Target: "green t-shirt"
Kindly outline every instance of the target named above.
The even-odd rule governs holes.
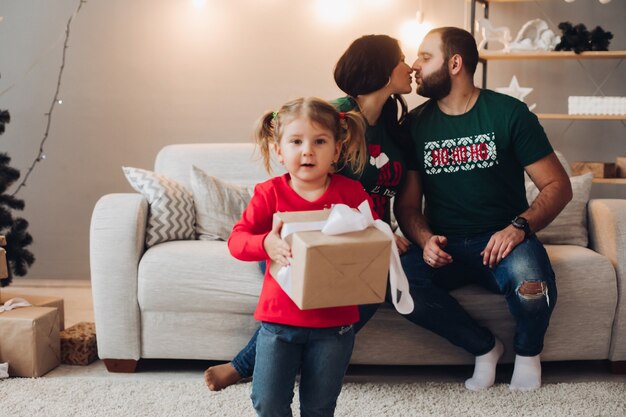
[[[393,138],[392,136],[401,132],[392,132],[391,128],[385,125],[382,119],[374,126],[367,125],[365,134],[368,152],[366,166],[359,177],[345,167],[340,173],[351,178],[358,180],[373,200],[375,210],[382,220],[390,223],[390,200],[396,193],[405,177],[406,170],[417,170],[416,160],[407,158],[412,152],[408,152],[401,147],[402,138]],[[341,112],[353,111],[360,111],[356,103],[351,97],[342,97],[331,102]],[[407,140],[405,145],[412,149],[411,141]]]
[[[410,132],[414,145],[425,198],[425,214],[433,233],[454,236],[468,236],[500,230],[514,218],[528,208],[525,192],[524,177],[524,167],[537,161],[553,151],[545,133],[537,118],[521,101],[506,95],[482,89],[474,107],[464,114],[453,116],[444,114],[439,108],[435,100],[431,100],[411,111],[409,116]]]

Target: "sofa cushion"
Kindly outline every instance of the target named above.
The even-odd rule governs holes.
[[[208,174],[233,183],[246,186],[252,186],[271,177],[265,170],[253,143],[248,143],[213,143],[208,146],[204,144],[179,144],[166,146],[158,153],[155,163],[155,171],[181,182],[186,185],[190,185],[190,178],[191,172],[190,167],[194,165],[203,170]],[[272,176],[285,172],[285,168],[272,159]]]
[[[555,244],[576,245],[586,247],[588,243],[587,218],[587,211],[586,209],[590,194],[593,178],[591,173],[578,176],[570,177],[573,193],[573,197],[560,214],[545,228],[537,233],[537,237],[545,244]],[[537,196],[539,191],[535,185],[531,182],[526,184],[527,199],[531,203]]]
[[[239,220],[251,197],[253,189],[225,181],[210,175],[198,167],[192,166],[191,183],[196,214],[196,236],[202,240],[227,240],[235,223]]]
[[[244,262],[237,260],[230,255],[225,241],[204,241],[194,240],[167,242],[153,247],[146,251],[140,262],[138,270],[138,299],[142,314],[147,311],[166,312],[225,312],[241,314],[252,314],[256,306],[262,283],[263,277],[257,262]]]
[[[160,243],[173,240],[188,239],[194,239],[195,213],[192,194],[184,185],[170,178],[143,169],[128,167],[123,167],[124,174],[132,187],[147,198],[149,205],[149,211],[146,229],[146,248]]]

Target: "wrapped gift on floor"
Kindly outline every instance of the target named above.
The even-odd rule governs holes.
[[[58,366],[60,362],[60,353],[58,309],[50,307],[31,307],[18,308],[0,313],[0,362],[9,362],[9,376],[39,377]]]
[[[385,297],[390,260],[391,238],[374,227],[367,227],[363,230],[334,235],[325,234],[321,230],[330,214],[329,210],[290,212],[275,213],[275,221],[279,220],[283,222],[283,235],[288,234],[285,238],[291,245],[292,258],[288,273],[273,261],[270,268],[272,275],[300,309],[308,309],[383,302]]]
[[[6,251],[4,248],[0,247],[0,279],[3,279],[8,277],[8,267],[6,257]],[[0,244],[1,246],[1,241]]]
[[[98,358],[97,351],[95,324],[90,322],[81,322],[62,331],[60,335],[61,351],[61,362],[65,364],[76,365],[87,365],[93,362]]]
[[[59,325],[59,329],[60,331],[64,330],[64,302],[62,298],[51,296],[26,295],[10,293],[7,293],[3,291],[0,295],[0,305],[13,298],[22,298],[24,299],[34,306],[43,307],[50,307],[57,308],[59,313],[58,315]]]

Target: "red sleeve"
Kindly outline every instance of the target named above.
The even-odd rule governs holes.
[[[264,239],[271,230],[273,216],[275,209],[268,201],[268,193],[259,185],[257,185],[250,201],[243,213],[241,219],[236,223],[228,240],[228,247],[233,257],[243,261],[260,261],[268,259],[268,255],[263,246]]]

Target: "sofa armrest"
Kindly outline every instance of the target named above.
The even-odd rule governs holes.
[[[626,199],[596,199],[589,202],[588,209],[590,248],[608,258],[615,268],[616,273],[618,302],[613,327],[609,356],[610,361],[626,361],[626,302],[624,298],[626,294]]]
[[[94,314],[97,329],[98,353],[101,359],[127,359],[138,360],[140,356],[140,335],[141,327],[137,291],[138,267],[139,261],[144,251],[145,230],[148,212],[148,201],[139,194],[109,194],[102,197],[96,204],[92,215],[90,231],[90,261]]]

